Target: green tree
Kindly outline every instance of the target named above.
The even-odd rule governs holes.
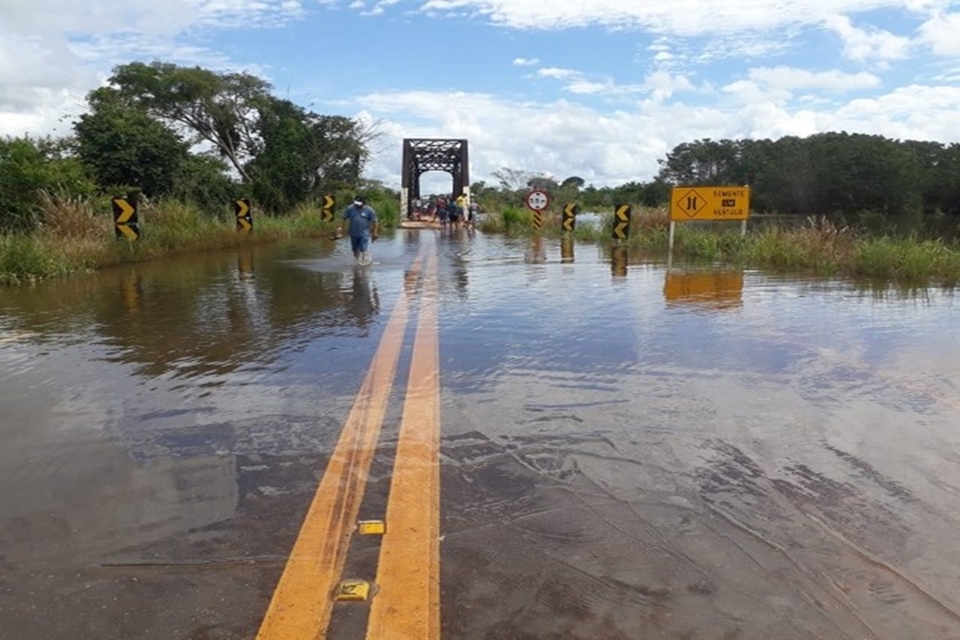
[[[40,191],[59,191],[69,197],[79,197],[93,195],[95,186],[83,164],[69,153],[69,141],[23,137],[0,139],[0,205],[0,231],[28,231],[36,227]]]
[[[108,85],[92,93],[89,101],[96,111],[118,102],[189,134],[191,143],[207,143],[227,162],[247,186],[248,191],[266,210],[283,211],[324,192],[355,187],[359,182],[363,166],[369,155],[368,144],[377,135],[374,127],[365,128],[358,122],[345,117],[319,115],[271,95],[269,83],[247,73],[218,73],[197,67],[189,68],[161,62],[146,64],[137,62],[116,67]]]
[[[176,180],[189,156],[187,144],[180,136],[140,108],[101,96],[93,101],[93,111],[81,116],[75,127],[77,153],[83,162],[92,169],[98,184],[103,188],[120,185],[137,187],[148,196],[166,195],[174,190]]]
[[[744,184],[745,178],[740,155],[740,147],[734,141],[728,140],[714,141],[707,138],[690,143],[683,143],[674,148],[665,158],[659,161],[661,166],[659,177],[666,183],[680,185]]]
[[[341,116],[323,116],[305,110],[291,102],[270,97],[263,100],[257,128],[262,142],[259,152],[245,167],[247,174],[252,177],[254,196],[276,211],[287,210],[299,202],[318,197],[323,193],[358,187],[363,166],[368,154],[365,138],[366,132],[358,122]]]
[[[114,94],[171,125],[184,127],[195,138],[191,141],[209,143],[226,159],[246,182],[252,182],[244,166],[261,150],[262,142],[256,129],[260,109],[266,102],[271,87],[266,81],[246,73],[219,73],[198,67],[189,68],[159,61],[148,64],[136,62],[116,67],[107,87],[94,92],[91,101],[95,107],[100,100],[114,100]]]
[[[194,203],[212,217],[225,212],[226,204],[249,193],[244,193],[242,186],[229,175],[229,167],[222,159],[214,155],[204,154],[190,154],[181,164],[174,178],[174,185],[170,195],[182,201]]]
[[[510,192],[515,194],[524,191],[528,186],[530,181],[538,175],[529,171],[516,169],[508,167],[504,167],[490,173],[498,182],[500,187],[503,191]]]

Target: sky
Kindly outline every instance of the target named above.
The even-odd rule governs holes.
[[[469,146],[471,182],[498,183],[492,173],[506,168],[564,179],[575,175],[598,187],[653,179],[661,161],[676,145],[701,139],[775,138],[838,131],[878,134],[891,138],[960,142],[960,1],[930,0],[367,0],[0,0],[0,135],[70,135],[72,122],[84,111],[86,93],[104,83],[115,66],[135,61],[162,61],[223,71],[247,71],[272,83],[274,93],[318,113],[356,118],[379,131],[365,175],[399,189],[403,138],[466,138]],[[432,172],[420,181],[427,192],[449,187],[450,175]]]

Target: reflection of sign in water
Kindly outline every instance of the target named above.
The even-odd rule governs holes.
[[[614,277],[626,277],[627,273],[627,265],[628,261],[627,248],[622,246],[613,246],[611,249],[611,272]]]
[[[574,248],[575,250],[574,238],[566,236],[561,239],[561,263],[572,263],[575,259]]]
[[[669,303],[695,305],[715,309],[736,308],[742,306],[743,274],[738,271],[707,271],[683,272],[667,271],[664,289],[664,298]]]
[[[750,187],[746,186],[715,186],[711,187],[673,187],[671,197],[671,220],[677,221],[692,220],[745,220],[749,218]]]
[[[546,262],[546,253],[541,236],[534,236],[532,239],[529,251],[525,257],[525,262],[530,263],[542,263]]]

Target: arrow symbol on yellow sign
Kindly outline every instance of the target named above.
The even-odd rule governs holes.
[[[237,200],[235,204],[236,204],[236,214],[238,218],[246,216],[249,211],[249,206],[245,200]]]
[[[622,221],[615,226],[614,231],[618,237],[623,238],[627,237],[625,232],[629,225],[629,221]]]
[[[120,211],[115,220],[116,224],[120,225],[129,222],[132,217],[136,212],[136,209],[124,198],[114,198],[113,203]]]
[[[323,207],[325,209],[332,209],[335,205],[335,198],[329,195],[323,195],[324,202]]]
[[[621,221],[629,223],[629,216],[631,209],[630,205],[621,205],[616,211],[616,215]]]
[[[134,231],[132,227],[126,224],[117,224],[116,227],[128,240],[132,241],[136,241],[139,237],[138,233]]]

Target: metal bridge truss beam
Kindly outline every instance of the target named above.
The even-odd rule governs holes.
[[[456,197],[463,195],[469,196],[469,172],[468,141],[464,139],[403,139],[401,214],[405,219],[411,209],[412,200],[421,199],[421,190],[420,179],[423,174],[432,171],[442,171],[451,174],[452,181],[451,196]]]

